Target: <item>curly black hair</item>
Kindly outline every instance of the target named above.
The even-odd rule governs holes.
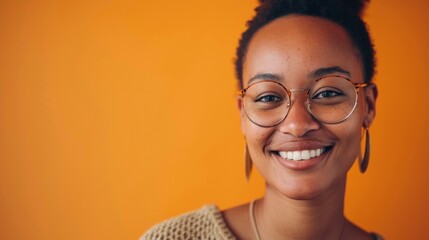
[[[363,64],[365,82],[370,82],[374,76],[375,70],[375,51],[367,28],[365,23],[361,17],[364,8],[369,0],[260,0],[260,5],[255,10],[256,14],[251,20],[247,22],[247,29],[243,32],[236,51],[235,71],[240,90],[243,86],[243,65],[248,46],[254,34],[261,28],[277,18],[292,14],[312,16],[323,18],[331,21],[343,27],[352,39],[352,41],[359,53]]]

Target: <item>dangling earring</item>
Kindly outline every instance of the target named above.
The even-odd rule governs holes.
[[[249,181],[250,176],[252,169],[252,162],[247,145],[246,143],[245,148],[245,173],[246,181]]]
[[[369,163],[370,151],[370,141],[369,128],[365,128],[365,136],[366,134],[365,141],[365,149],[363,159],[361,154],[359,154],[359,165],[361,173],[365,173],[365,172],[367,169]]]

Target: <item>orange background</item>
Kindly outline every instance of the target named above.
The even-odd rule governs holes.
[[[4,0],[0,2],[0,239],[136,239],[152,225],[166,218],[215,202],[223,209],[239,204],[261,195],[263,191],[262,179],[255,173],[249,184],[244,181],[243,143],[236,106],[236,87],[232,63],[238,39],[246,20],[252,16],[256,1],[240,0],[203,1],[199,0],[177,1],[114,1],[26,1]],[[371,130],[372,152],[369,171],[362,176],[356,167],[351,170],[346,200],[346,214],[366,229],[379,232],[389,239],[429,239],[427,223],[429,198],[427,174],[429,165],[425,151],[429,149],[428,77],[429,31],[427,26],[429,5],[425,0],[372,1],[366,15],[378,52],[378,73],[375,80],[380,90],[377,118]]]

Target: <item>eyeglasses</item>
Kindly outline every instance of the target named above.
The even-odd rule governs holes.
[[[291,98],[292,92],[302,91],[306,92],[307,97],[306,102],[306,106],[309,113],[320,122],[327,124],[335,124],[346,120],[352,113],[357,105],[358,97],[358,93],[361,88],[368,86],[368,83],[355,83],[346,77],[334,75],[336,76],[326,76],[318,79],[307,89],[293,89],[289,90],[280,83],[272,80],[263,80],[253,83],[239,92],[243,100],[242,102],[245,113],[249,120],[260,127],[272,127],[281,123],[286,117],[291,107]]]

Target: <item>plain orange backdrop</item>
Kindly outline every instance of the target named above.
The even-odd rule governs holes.
[[[0,239],[136,239],[152,225],[166,218],[198,208],[205,204],[216,203],[223,209],[251,200],[263,194],[263,182],[256,173],[248,184],[244,179],[243,150],[244,141],[240,131],[236,99],[236,84],[233,69],[233,61],[236,45],[245,23],[253,14],[256,0],[180,1],[150,1],[116,0],[70,1],[2,0],[0,4]],[[427,220],[429,213],[428,175],[429,163],[425,151],[429,149],[429,132],[428,61],[429,51],[428,2],[423,0],[379,0],[371,3],[365,16],[377,48],[378,72],[375,78],[380,92],[375,123],[371,129],[372,149],[368,173],[361,175],[355,165],[350,171],[346,201],[346,215],[364,228],[382,233],[387,239],[429,239]]]

